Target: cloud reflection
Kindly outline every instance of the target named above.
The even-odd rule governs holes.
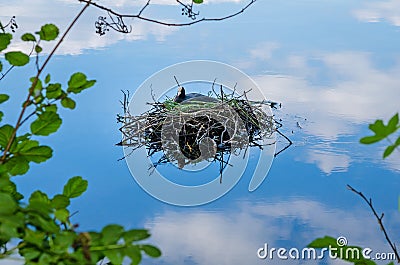
[[[100,15],[104,16],[104,12],[93,8],[89,8],[77,23],[58,50],[57,54],[81,54],[84,50],[91,49],[97,49],[109,46],[121,40],[133,41],[136,40],[144,40],[150,37],[154,37],[158,41],[164,41],[166,37],[178,29],[144,22],[127,20],[127,24],[133,24],[134,28],[131,34],[123,34],[110,31],[106,36],[100,36],[95,33],[94,21]],[[19,41],[21,35],[26,32],[36,32],[44,23],[55,23],[60,29],[60,34],[64,31],[75,16],[83,6],[77,1],[53,1],[50,6],[47,1],[39,0],[33,1],[22,1],[0,4],[0,8],[2,11],[1,19],[5,21],[11,16],[16,16],[19,28],[14,38],[15,40],[8,50],[18,49],[22,49],[28,53],[31,48],[31,44]],[[55,44],[43,42],[41,44],[45,51],[49,51]],[[126,7],[127,10],[132,10],[131,8]],[[134,12],[138,8],[133,8]],[[112,7],[119,4],[115,3]]]
[[[369,53],[345,51],[332,53],[320,53],[307,56],[290,56],[277,62],[276,58],[272,58],[271,64],[281,66],[282,62],[287,62],[280,75],[258,75],[253,77],[268,98],[283,103],[283,112],[295,116],[307,117],[308,122],[302,126],[305,134],[317,137],[324,142],[332,142],[344,136],[357,135],[360,128],[366,128],[368,123],[379,118],[387,119],[400,110],[398,102],[400,95],[400,63],[398,62],[386,69],[380,69],[374,65]],[[333,170],[345,171],[350,164],[351,160],[348,156],[336,152],[332,153],[330,148],[326,149],[320,149],[315,145],[308,155],[307,162],[314,161],[322,171],[329,174]],[[359,144],[357,139],[353,144]]]
[[[363,8],[356,10],[354,12],[355,17],[362,21],[369,22],[379,22],[386,21],[396,26],[400,26],[400,2],[396,0],[391,0],[387,1],[380,1],[370,2],[366,4]]]
[[[242,203],[233,209],[222,212],[189,211],[181,212],[168,211],[148,221],[146,226],[150,228],[153,234],[152,239],[163,251],[163,260],[168,264],[217,264],[221,265],[240,264],[267,264],[267,260],[259,260],[256,255],[257,249],[267,243],[272,247],[300,248],[304,247],[315,238],[324,235],[338,236],[342,235],[347,237],[350,245],[358,245],[372,248],[376,251],[388,251],[384,238],[372,216],[367,211],[348,211],[337,209],[332,209],[318,202],[299,198],[291,200],[272,203]],[[281,261],[276,259],[272,264],[298,264],[302,262],[293,260]],[[306,261],[306,264],[317,264],[317,261]]]

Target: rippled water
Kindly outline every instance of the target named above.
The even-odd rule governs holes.
[[[93,24],[98,12],[92,10],[88,12],[48,68],[54,80],[66,81],[69,73],[80,70],[98,81],[95,87],[77,98],[78,108],[73,111],[62,111],[63,125],[56,135],[43,139],[44,143],[54,146],[54,158],[42,165],[33,167],[29,175],[17,178],[24,194],[39,188],[52,193],[60,191],[63,183],[71,176],[81,175],[89,180],[89,190],[84,196],[73,203],[74,210],[79,210],[73,221],[79,223],[82,229],[97,229],[108,223],[118,223],[130,228],[143,226],[151,230],[151,241],[164,252],[159,260],[146,260],[145,264],[341,264],[336,260],[315,261],[281,260],[261,260],[257,258],[257,249],[268,243],[269,247],[303,248],[315,238],[327,235],[335,237],[345,236],[350,244],[371,248],[375,251],[391,252],[376,221],[361,198],[346,189],[346,184],[350,184],[372,198],[378,211],[385,212],[384,221],[394,241],[399,242],[400,215],[398,209],[400,178],[400,154],[396,151],[389,159],[381,160],[384,145],[362,146],[358,142],[361,137],[369,134],[367,125],[377,118],[387,119],[400,109],[400,70],[399,5],[394,1],[382,1],[283,1],[279,2],[259,1],[244,14],[229,21],[196,25],[185,28],[169,28],[139,23],[134,25],[133,34],[124,36],[111,33],[100,38],[94,34]],[[151,74],[171,64],[192,59],[208,59],[228,63],[249,74],[258,84],[269,99],[282,103],[282,108],[274,113],[284,123],[283,131],[293,140],[294,145],[275,159],[267,178],[257,191],[250,193],[246,190],[251,176],[245,175],[233,190],[216,201],[199,207],[183,208],[165,204],[149,196],[134,182],[124,161],[116,161],[124,155],[119,147],[113,145],[121,140],[115,117],[120,111],[121,89],[133,92]],[[80,6],[70,1],[56,1],[52,6],[42,1],[32,1],[23,5],[19,3],[0,3],[0,17],[16,15],[22,32],[41,24],[44,17],[64,27]],[[15,112],[23,95],[22,90],[26,85],[30,73],[15,69],[0,86],[15,94],[6,111]],[[202,11],[216,15],[240,8],[245,2],[206,5]],[[176,6],[157,6],[153,14],[173,19],[180,16]],[[120,1],[120,9],[135,9],[127,1]],[[5,119],[10,122],[16,120],[14,113]],[[31,5],[37,12],[27,12]],[[284,146],[284,139],[280,139],[278,146]],[[69,10],[61,17],[60,10]]]

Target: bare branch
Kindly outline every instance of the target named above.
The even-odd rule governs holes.
[[[383,224],[382,220],[384,216],[383,212],[380,217],[379,215],[378,215],[372,203],[372,199],[367,199],[363,193],[353,188],[352,186],[348,185],[347,184],[347,188],[358,195],[367,203],[377,220],[381,230],[382,230],[385,236],[386,240],[394,252],[398,263],[400,263],[400,256],[398,252],[397,251],[396,245],[391,241]]]
[[[124,24],[123,19],[126,18],[132,18],[141,20],[149,22],[166,26],[173,26],[177,27],[182,26],[188,26],[202,22],[211,21],[220,21],[232,18],[242,13],[257,1],[255,0],[250,0],[250,2],[240,10],[236,12],[226,16],[221,17],[211,18],[204,17],[196,20],[196,16],[200,14],[194,13],[190,5],[186,5],[181,2],[177,0],[178,3],[184,6],[183,10],[184,14],[194,21],[179,23],[173,23],[159,20],[146,17],[142,15],[143,11],[150,5],[150,1],[147,2],[140,11],[136,14],[123,14],[115,11],[107,7],[97,3],[90,0],[78,0],[81,2],[85,3],[102,10],[106,11],[110,17],[114,16],[120,19],[119,22]],[[100,17],[102,21],[98,21],[95,23],[104,23],[100,26],[105,26],[109,23],[105,21],[104,17]],[[96,31],[101,35],[105,34],[104,28],[100,32]],[[129,32],[123,31],[119,31],[123,33],[127,33]],[[112,28],[113,24],[107,25]],[[118,32],[118,27],[116,27]]]

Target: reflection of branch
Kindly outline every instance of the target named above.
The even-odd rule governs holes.
[[[196,20],[195,16],[199,13],[194,13],[192,9],[189,9],[190,13],[187,14],[193,21],[181,23],[173,23],[159,20],[146,17],[142,15],[143,11],[149,6],[150,2],[149,0],[140,11],[136,14],[122,14],[115,11],[107,7],[91,1],[92,0],[79,0],[79,1],[90,5],[105,11],[109,13],[110,19],[113,16],[117,17],[117,21],[118,25],[125,25],[123,19],[126,18],[133,18],[167,26],[187,26],[207,21],[220,21],[228,19],[236,16],[242,13],[253,4],[257,1],[255,0],[250,0],[250,2],[240,10],[232,14],[222,17],[212,18],[208,18],[204,17]],[[106,23],[104,19],[98,23],[105,23],[100,26],[107,25],[107,21]],[[96,33],[98,33],[102,35],[106,32],[101,31]],[[128,33],[130,32],[122,30],[121,33]],[[117,26],[111,23],[110,22],[109,26],[113,25],[114,27]],[[180,4],[183,4],[178,0],[176,1]],[[183,5],[186,7],[188,5]],[[118,32],[118,27],[116,27]],[[101,29],[104,30],[104,28]]]
[[[180,1],[181,0],[175,0],[183,7],[182,10],[182,15],[186,15],[187,16],[193,20],[196,20],[196,18],[199,14],[199,12],[195,13],[193,10],[193,1],[189,4],[185,4]]]
[[[281,153],[290,147],[293,143],[288,137],[281,132],[278,130],[280,129],[276,129],[276,132],[285,138],[288,142],[288,144],[282,149],[276,153],[275,152],[274,157],[278,156]]]
[[[5,29],[8,27],[10,27],[11,30],[14,34],[15,32],[15,31],[18,27],[18,26],[16,22],[15,17],[14,15],[6,25],[2,25],[1,20],[0,23],[0,30],[4,33],[6,33]],[[7,71],[4,74],[0,72],[1,76],[0,78],[0,82],[14,67],[14,65],[11,65]]]
[[[4,33],[6,33],[5,29],[8,27],[10,27],[11,31],[14,33],[15,31],[18,27],[17,22],[16,24],[15,16],[13,16],[6,25],[2,25],[1,21],[0,24],[0,30]]]
[[[384,216],[384,213],[381,214],[381,216],[378,215],[372,204],[372,199],[370,199],[368,200],[362,192],[358,191],[351,186],[347,184],[347,188],[351,191],[359,195],[368,205],[372,211],[377,220],[379,225],[385,236],[386,240],[394,252],[398,263],[400,263],[400,256],[397,250],[395,243],[392,243],[383,224],[382,220]]]

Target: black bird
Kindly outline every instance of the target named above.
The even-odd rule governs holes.
[[[184,87],[179,86],[181,87],[178,88],[178,92],[174,99],[174,102],[181,103],[189,101],[193,101],[210,102],[218,102],[218,100],[214,98],[209,97],[199,93],[190,93],[186,94],[185,91]]]

